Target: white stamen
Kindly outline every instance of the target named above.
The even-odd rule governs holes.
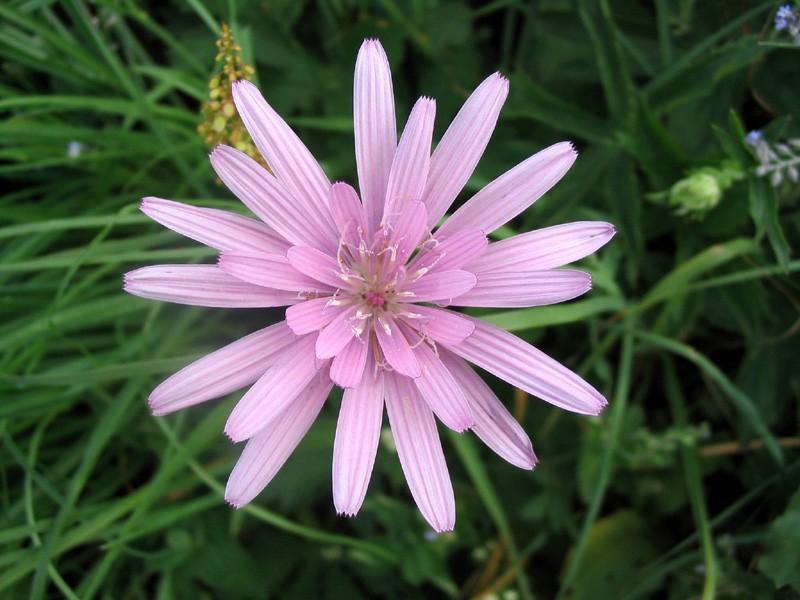
[[[414,320],[415,319],[424,319],[428,318],[421,314],[407,311],[403,311],[403,312],[398,313],[398,316]]]
[[[392,331],[390,326],[386,320],[382,316],[377,318],[377,320],[383,329],[386,334],[390,336],[392,335]]]
[[[412,276],[412,282],[419,280],[422,277],[429,272],[430,269],[427,267],[423,267],[415,272]]]
[[[340,306],[346,303],[345,301],[337,298],[341,291],[341,289],[337,288],[334,293],[331,297],[326,304],[326,306]]]

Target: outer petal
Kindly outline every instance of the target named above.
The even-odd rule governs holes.
[[[422,302],[443,301],[447,302],[464,294],[474,287],[477,281],[475,275],[466,271],[456,270],[429,273],[417,280],[404,285],[404,291],[410,295],[400,297],[401,301],[417,303]]]
[[[475,326],[473,321],[453,311],[419,305],[415,305],[406,312],[401,314],[401,319],[409,326],[437,342],[447,344],[456,344],[461,342],[473,333]]]
[[[570,411],[583,414],[598,415],[607,404],[605,398],[594,388],[576,374],[515,335],[474,318],[476,328],[472,335],[460,344],[449,346],[451,351],[513,385],[546,401]]]
[[[174,374],[157,386],[149,396],[148,402],[154,415],[164,415],[215,398],[220,397],[255,382],[275,361],[287,346],[296,341],[296,337],[283,321],[246,336],[195,361]]]
[[[201,243],[221,251],[262,252],[284,254],[290,245],[266,225],[249,218],[223,210],[196,207],[168,200],[152,197],[147,197],[142,200],[140,208],[143,213],[164,226]]]
[[[455,503],[453,489],[432,412],[408,378],[389,372],[385,377],[385,394],[387,411],[394,440],[405,477],[414,500],[428,523],[438,532],[453,530],[455,522]]]
[[[473,414],[464,392],[453,376],[426,344],[420,344],[415,350],[415,354],[421,365],[421,376],[414,379],[414,383],[424,399],[442,422],[449,428],[459,432],[463,432],[475,423]]]
[[[569,142],[562,142],[551,146],[534,155],[491,182],[456,211],[442,226],[439,231],[440,235],[451,234],[461,229],[480,228],[487,235],[524,211],[557,183],[566,173],[577,158],[577,154]]]
[[[427,248],[416,258],[412,261],[408,268],[411,273],[459,269],[477,259],[485,252],[489,241],[480,229],[469,229],[456,232],[440,242],[436,241],[434,246]]]
[[[308,292],[333,294],[334,288],[304,275],[292,266],[284,255],[257,254],[248,255],[226,252],[221,254],[218,260],[218,265],[222,270],[236,278],[251,284],[276,289],[297,292]]]
[[[314,334],[299,339],[294,345],[284,350],[283,356],[257,381],[235,406],[225,425],[225,432],[235,443],[252,437],[276,419],[315,377],[320,370],[317,366],[314,354]]]
[[[376,40],[365,40],[360,49],[356,64],[354,82],[354,126],[356,159],[360,191],[365,210],[369,231],[374,231],[381,220],[389,175],[397,143],[396,122],[391,73],[387,57],[380,43]]]
[[[246,154],[228,146],[220,145],[210,155],[210,161],[217,174],[225,184],[253,213],[285,239],[294,244],[305,244],[331,251],[335,249],[336,237],[330,224],[321,222],[321,216],[307,207],[307,202],[302,199],[298,200],[270,173]]]
[[[431,159],[430,169],[424,196],[428,211],[428,224],[431,228],[440,220],[472,174],[487,145],[495,126],[501,108],[508,94],[508,80],[497,72],[484,80],[465,102],[437,146]]]
[[[445,350],[440,350],[440,358],[446,367],[460,383],[470,403],[475,420],[472,429],[485,444],[505,460],[519,468],[533,469],[537,462],[530,439],[523,429],[479,375],[463,360]]]
[[[328,297],[324,297],[305,301],[287,308],[286,313],[286,322],[290,329],[297,335],[303,335],[317,331],[321,329],[337,316],[342,309],[331,304],[332,298]]]
[[[303,246],[293,246],[287,253],[288,262],[298,271],[319,282],[336,289],[343,287],[348,281],[342,277],[339,265],[333,257],[314,248]]]
[[[478,281],[475,287],[462,296],[452,300],[452,304],[458,306],[489,307],[524,307],[539,306],[563,302],[582,295],[591,289],[591,276],[587,273],[574,270],[557,270],[522,272],[492,272],[478,274]]]
[[[357,387],[360,383],[365,370],[371,344],[368,337],[365,341],[360,338],[353,338],[345,348],[335,356],[332,362],[330,372],[331,379],[339,386],[345,388],[350,388]]]
[[[421,373],[421,368],[414,351],[392,317],[388,316],[378,318],[374,326],[374,330],[385,359],[392,368],[399,373],[414,378],[419,377]]]
[[[383,413],[383,374],[371,368],[365,372],[363,379],[358,387],[346,389],[344,393],[338,419],[334,445],[332,475],[334,505],[338,513],[353,516],[358,512],[363,502],[373,468],[379,440]]]
[[[309,219],[313,221],[332,239],[336,238],[328,207],[328,194],[331,185],[318,163],[303,143],[287,124],[264,99],[259,90],[251,83],[245,80],[234,82],[232,88],[233,98],[238,112],[260,152],[266,159],[270,167]]]
[[[253,307],[257,308],[283,306],[293,304],[299,301],[296,293],[259,287],[240,280],[226,273],[214,265],[155,265],[134,270],[124,275],[124,289],[129,293],[141,297],[183,304],[210,307],[244,308]]]
[[[603,222],[586,221],[562,224],[525,233],[491,244],[481,256],[468,265],[473,272],[500,272],[526,270],[544,270],[559,267],[581,259],[593,253],[608,242],[617,233],[613,225]]]
[[[249,440],[230,476],[225,491],[225,500],[237,508],[244,506],[257,496],[268,484],[297,446],[317,417],[331,389],[332,385],[325,375],[321,375],[304,389],[300,396],[293,402],[271,423],[255,436]]]
[[[424,97],[417,100],[410,114],[396,151],[389,176],[384,214],[384,221],[387,215],[401,212],[405,202],[409,200],[421,201],[427,179],[430,163],[431,146],[436,105],[433,99]]]

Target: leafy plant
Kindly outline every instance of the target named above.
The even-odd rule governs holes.
[[[522,597],[775,597],[796,586],[795,501],[798,482],[798,333],[800,215],[792,159],[797,153],[796,46],[772,30],[779,2],[590,1],[318,0],[145,2],[136,0],[9,1],[0,4],[0,178],[0,439],[0,597],[251,598],[474,596],[518,594]],[[265,493],[252,506],[236,512],[222,503],[222,485],[237,452],[219,434],[234,397],[162,420],[148,415],[144,399],[160,379],[201,354],[282,317],[280,310],[210,311],[152,303],[121,294],[121,273],[143,264],[213,260],[211,254],[154,225],[136,210],[142,195],[244,211],[215,181],[197,127],[213,73],[221,20],[227,22],[266,97],[301,133],[332,178],[355,182],[351,114],[352,59],[363,37],[380,37],[392,60],[399,107],[424,94],[437,98],[437,134],[480,78],[500,67],[512,83],[500,126],[462,198],[546,144],[569,138],[581,154],[565,181],[497,234],[502,237],[564,221],[603,219],[614,223],[620,235],[581,267],[593,273],[593,294],[565,305],[508,311],[473,310],[471,314],[508,328],[580,372],[612,401],[604,415],[591,425],[488,379],[530,434],[542,464],[524,475],[460,435],[444,441],[459,502],[456,532],[433,537],[412,507],[395,456],[379,457],[367,502],[356,520],[339,519],[330,508],[330,462],[337,398]],[[646,200],[694,173],[724,166],[739,173],[699,220]],[[745,136],[761,130],[777,158],[762,163]],[[387,430],[382,455],[392,452]]]

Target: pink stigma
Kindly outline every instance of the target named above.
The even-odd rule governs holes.
[[[364,297],[367,303],[373,306],[377,306],[381,307],[385,305],[385,300],[382,295],[372,291],[367,291]]]

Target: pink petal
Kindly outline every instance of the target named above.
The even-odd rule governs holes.
[[[427,522],[438,532],[451,531],[455,523],[455,503],[453,490],[433,414],[409,379],[389,372],[385,377],[385,394],[386,406],[393,437],[404,474],[413,498]]]
[[[227,211],[209,208],[201,208],[153,197],[145,197],[142,202],[140,208],[143,213],[164,226],[203,244],[219,250],[251,252],[284,253],[290,245],[266,225],[252,219]]]
[[[359,51],[355,68],[354,87],[354,120],[355,150],[359,184],[369,231],[374,231],[381,220],[389,175],[397,143],[396,122],[390,65],[379,41],[369,39],[364,41]]]
[[[251,384],[261,377],[282,353],[284,348],[295,341],[296,337],[283,321],[248,335],[195,361],[174,374],[157,386],[149,396],[148,403],[154,415],[163,415],[222,396]]]
[[[451,351],[511,384],[529,393],[564,409],[581,414],[598,415],[607,404],[605,398],[594,388],[573,372],[513,334],[473,318],[476,328],[472,335],[461,343],[449,346]]]
[[[390,314],[377,318],[373,328],[386,361],[398,373],[414,378],[419,377],[421,373],[420,365],[413,350]]]
[[[409,200],[421,201],[429,170],[433,129],[436,105],[433,99],[424,97],[417,100],[410,114],[396,151],[389,176],[384,216],[400,212],[405,202]]]
[[[330,251],[335,250],[337,237],[329,224],[320,221],[321,217],[315,212],[310,212],[303,200],[298,200],[271,174],[254,160],[242,152],[228,146],[220,145],[210,155],[210,161],[220,179],[245,205],[265,223],[290,243],[309,245]]]
[[[228,480],[225,492],[225,500],[237,508],[244,506],[256,497],[268,484],[297,446],[317,417],[327,398],[332,386],[328,378],[320,375],[270,424],[248,441]]]
[[[483,81],[468,98],[445,133],[435,150],[431,159],[429,175],[424,194],[424,198],[428,211],[428,224],[431,228],[440,220],[471,176],[487,145],[495,126],[501,108],[508,94],[508,80],[496,72]]]
[[[124,277],[124,290],[136,296],[182,304],[210,307],[244,308],[253,307],[258,308],[282,306],[293,304],[299,301],[296,293],[259,287],[240,280],[226,273],[214,265],[190,265],[157,265],[145,267],[126,273]]]
[[[401,297],[400,301],[417,303],[422,302],[443,301],[448,302],[452,299],[463,295],[475,286],[477,279],[472,273],[460,270],[452,270],[429,273],[417,280],[404,285],[404,292],[410,292],[408,296]]]
[[[370,345],[369,338],[363,339],[357,337],[352,339],[344,349],[338,353],[331,363],[330,378],[338,385],[343,388],[351,388],[359,385],[365,372]]]
[[[294,246],[288,250],[287,255],[290,264],[298,271],[319,282],[336,289],[343,287],[346,281],[342,276],[339,265],[333,257],[317,249],[305,246]]]
[[[379,442],[383,412],[383,375],[373,369],[369,369],[358,387],[345,389],[338,419],[333,452],[332,482],[334,503],[337,513],[353,516],[358,512],[363,502],[373,468]]]
[[[458,432],[463,432],[474,424],[475,420],[464,392],[461,387],[441,361],[427,345],[423,343],[414,349],[421,368],[421,376],[413,380],[423,398],[445,426]]]
[[[584,221],[558,225],[525,233],[491,244],[483,255],[469,265],[471,272],[496,272],[530,270],[544,270],[559,267],[581,259],[593,253],[608,242],[617,233],[613,225],[603,222]]]
[[[569,142],[561,142],[544,149],[513,168],[490,183],[458,209],[442,226],[439,231],[440,235],[450,234],[462,229],[480,228],[487,235],[520,214],[549,190],[564,176],[577,158],[577,154]]]
[[[408,271],[413,274],[435,270],[440,271],[458,269],[478,259],[486,250],[489,241],[480,229],[469,229],[459,231],[427,248],[409,264]]]
[[[340,312],[320,333],[316,341],[316,357],[319,359],[325,359],[335,357],[356,335],[354,328],[360,323],[355,321],[357,311],[357,307],[348,307]]]
[[[453,311],[419,305],[409,306],[409,311],[400,314],[403,322],[437,342],[447,344],[456,344],[461,342],[473,333],[475,326],[471,320]]]
[[[461,384],[471,406],[475,420],[472,429],[484,443],[501,457],[517,467],[529,470],[534,468],[537,462],[530,439],[524,430],[480,376],[463,360],[446,350],[440,350],[440,358],[445,366]]]
[[[223,271],[241,280],[251,284],[276,289],[297,292],[322,293],[332,294],[335,289],[316,280],[306,276],[293,267],[285,256],[273,254],[247,255],[235,253],[225,252],[219,256],[218,265]]]
[[[332,216],[342,239],[354,248],[358,247],[360,240],[366,233],[366,227],[363,208],[356,192],[349,184],[338,182],[333,184],[330,195],[330,205]]]
[[[425,207],[423,203],[419,201],[408,200],[403,202],[401,211],[398,216],[384,215],[384,220],[391,223],[391,231],[389,245],[396,247],[396,256],[392,259],[396,265],[403,265],[427,232]]]
[[[477,275],[478,281],[475,287],[462,296],[452,300],[452,304],[458,306],[487,307],[526,307],[547,305],[563,302],[582,295],[591,289],[591,276],[585,272],[564,269],[556,270],[521,272],[495,272],[481,273]]]
[[[244,79],[233,83],[232,90],[234,102],[241,118],[257,147],[278,179],[289,192],[309,221],[313,221],[319,227],[332,239],[336,237],[328,207],[328,193],[331,185],[315,158],[288,125],[272,108],[265,100],[256,86]]]
[[[281,357],[248,391],[235,406],[225,425],[225,432],[235,443],[252,437],[277,418],[314,378],[320,370],[317,366],[314,354],[314,334],[299,339],[295,344],[285,349]]]
[[[304,301],[287,308],[286,313],[286,322],[290,329],[298,336],[318,331],[334,319],[341,310],[341,308],[333,305],[331,296]]]

